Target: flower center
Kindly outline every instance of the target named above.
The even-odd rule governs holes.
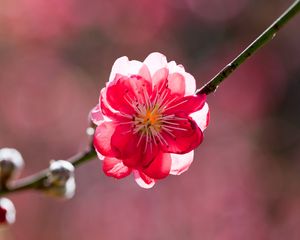
[[[159,124],[159,120],[158,119],[160,114],[158,113],[157,109],[152,109],[154,110],[147,110],[146,114],[144,115],[146,116],[140,116],[143,118],[144,118],[143,124],[144,123],[146,125],[154,125],[152,126]]]
[[[184,100],[174,103],[178,98],[169,98],[168,95],[167,87],[164,89],[160,89],[156,91],[152,97],[149,96],[145,88],[137,93],[141,94],[133,98],[128,95],[130,94],[125,95],[125,99],[128,103],[135,111],[134,116],[127,116],[132,119],[128,122],[123,123],[126,124],[132,124],[133,128],[133,133],[139,135],[139,140],[137,144],[138,146],[143,138],[145,141],[145,152],[149,146],[151,150],[154,145],[161,144],[169,146],[163,134],[167,134],[176,140],[176,137],[173,132],[178,130],[182,131],[186,131],[186,129],[181,127],[179,122],[187,119],[179,117],[174,114],[165,114],[166,111],[173,108],[185,103],[187,101]]]
[[[158,107],[146,108],[140,107],[140,110],[135,118],[134,124],[136,127],[136,132],[138,132],[142,134],[142,135],[147,134],[152,134],[155,132],[159,132],[161,128],[162,124],[163,114],[162,116],[161,112]]]

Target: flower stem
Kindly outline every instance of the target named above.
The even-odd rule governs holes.
[[[247,59],[255,52],[274,37],[277,32],[294,16],[299,12],[300,8],[300,0],[296,0],[272,25],[268,28],[253,42],[240,54],[231,62],[226,66],[212,79],[205,85],[200,89],[196,90],[196,94],[209,94],[215,91],[219,84]],[[0,189],[0,196],[6,194],[31,189],[43,189],[45,180],[47,179],[49,169],[45,169],[31,176],[19,180],[11,186],[9,186]],[[67,160],[77,167],[86,162],[96,157],[96,153],[93,147],[92,146],[87,150],[75,155]]]
[[[0,189],[0,196],[5,194],[31,189],[37,189],[35,190],[43,189],[44,185],[44,181],[47,179],[48,169],[45,169],[33,175],[18,181],[14,184],[3,189]],[[77,154],[68,159],[74,166],[75,167],[77,167],[82,164],[96,157],[96,153],[93,147],[92,147],[87,150],[83,152]]]
[[[205,94],[207,95],[213,92],[215,92],[219,84],[221,83],[236,69],[247,59],[254,53],[269,41],[274,38],[276,34],[287,22],[299,12],[300,8],[300,0],[296,0],[286,11],[267,28],[259,37],[255,40],[242,52],[232,61],[227,65],[208,82],[202,88],[197,90],[195,94]]]

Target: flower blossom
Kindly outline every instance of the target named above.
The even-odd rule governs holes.
[[[3,148],[1,149],[0,150],[0,188],[2,187],[6,187],[7,183],[14,178],[18,177],[24,165],[24,161],[22,156],[19,151],[13,148]]]
[[[75,193],[76,187],[75,179],[74,174],[75,169],[71,162],[69,162],[65,160],[59,160],[55,161],[51,161],[50,163],[49,172],[45,181],[45,189],[46,193],[55,197],[61,197],[59,198],[69,199],[73,197]]]
[[[5,198],[0,198],[0,225],[11,224],[15,222],[16,214],[16,210],[13,203],[9,199]]]
[[[91,112],[91,119],[97,126],[94,136],[94,145],[99,157],[103,162],[103,169],[106,175],[114,177],[118,179],[123,178],[133,173],[136,182],[143,188],[151,188],[157,180],[165,178],[170,174],[179,175],[188,169],[193,160],[194,150],[203,141],[203,131],[209,123],[209,110],[206,101],[206,95],[195,95],[196,85],[194,77],[186,72],[182,65],[177,65],[174,61],[168,62],[165,56],[159,53],[152,53],[142,62],[133,60],[129,61],[127,57],[121,57],[115,61],[107,85],[101,90],[99,103]]]

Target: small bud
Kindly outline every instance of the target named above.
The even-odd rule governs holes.
[[[89,136],[93,136],[95,132],[95,129],[92,127],[88,127],[86,130],[86,134]]]
[[[69,162],[64,160],[57,160],[59,161],[54,161],[50,162],[49,173],[47,179],[45,183],[46,189],[45,189],[47,193],[53,196],[60,197],[68,199],[72,198],[74,196],[76,187],[74,175],[74,171],[75,169],[73,165]]]
[[[1,149],[0,150],[0,180],[1,186],[5,186],[9,180],[10,180],[17,177],[24,165],[24,161],[21,155],[16,149],[8,148],[3,148]]]
[[[16,212],[15,208],[13,204],[9,199],[5,198],[0,198],[0,225],[5,224],[11,224],[15,222],[15,218]]]

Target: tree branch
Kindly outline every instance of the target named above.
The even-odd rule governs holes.
[[[6,188],[0,190],[0,196],[6,194],[20,191],[30,189],[37,189],[35,190],[43,189],[44,185],[44,181],[47,179],[48,169],[45,169],[33,175],[19,180],[11,186],[9,186]],[[80,153],[73,156],[68,159],[74,166],[75,167],[77,167],[86,162],[91,160],[96,157],[96,153],[93,147],[91,147],[91,148],[85,151]]]
[[[207,83],[200,89],[196,90],[196,94],[205,94],[207,95],[213,92],[215,92],[220,83],[221,83],[236,69],[247,59],[254,53],[272,39],[273,39],[278,31],[293,17],[299,12],[300,8],[300,0],[297,0],[277,19],[255,40],[242,52],[231,62],[227,65],[216,75]]]

